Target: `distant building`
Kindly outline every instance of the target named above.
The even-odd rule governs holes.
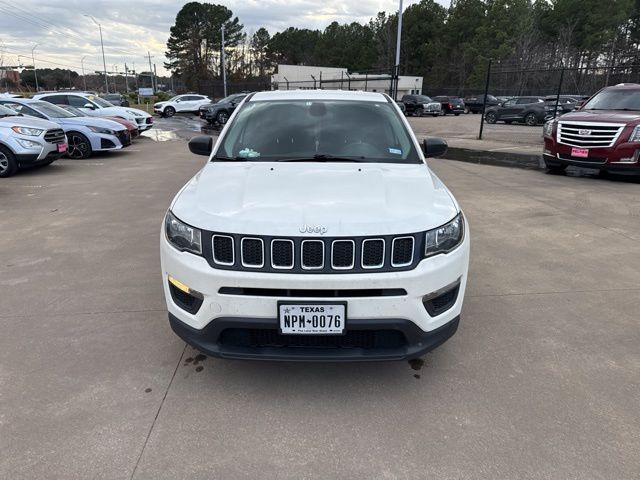
[[[272,89],[327,89],[360,90],[376,92],[390,93],[391,85],[391,73],[387,74],[349,73],[346,68],[314,66],[284,65],[278,65],[277,72],[272,75]],[[398,98],[405,94],[422,94],[423,76],[400,76],[398,82]]]
[[[5,79],[12,82],[17,85],[19,85],[21,81],[19,72],[16,70],[6,70],[0,69],[0,81],[4,81]]]

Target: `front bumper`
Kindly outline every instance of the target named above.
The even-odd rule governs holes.
[[[438,345],[455,333],[465,291],[469,257],[469,229],[465,228],[465,239],[457,249],[445,255],[439,255],[423,260],[412,271],[342,274],[274,273],[213,269],[204,258],[174,249],[161,233],[161,259],[165,297],[172,326],[178,335],[195,347],[211,355],[238,358],[303,359],[318,360],[370,360],[412,358],[419,356]],[[330,302],[338,300],[347,302],[348,308],[346,331],[358,330],[400,331],[405,340],[391,347],[366,349],[352,348],[328,348],[320,353],[314,348],[281,347],[276,353],[273,348],[250,348],[250,343],[236,346],[223,342],[219,335],[227,329],[277,329],[277,301],[302,302]],[[168,281],[169,275],[202,295],[202,302],[192,314],[174,302]],[[455,301],[442,313],[430,315],[423,302],[425,297],[453,284],[459,285]],[[379,296],[369,292],[361,296],[350,296],[350,292],[340,291],[359,290],[384,290],[396,292]],[[325,290],[335,293],[324,295]]]
[[[640,173],[640,146],[636,143],[620,142],[612,147],[602,148],[589,148],[589,157],[585,158],[576,157],[572,156],[572,147],[556,141],[555,138],[545,137],[544,144],[543,158],[546,165],[551,166],[569,165],[578,167],[598,169],[614,173],[632,174],[636,175]]]

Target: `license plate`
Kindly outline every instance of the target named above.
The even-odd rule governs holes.
[[[280,329],[280,334],[311,335],[340,335],[344,334],[346,319],[346,302],[326,304],[322,303],[292,303],[278,302],[278,313]]]
[[[575,157],[586,158],[588,157],[588,153],[589,153],[588,149],[572,148],[571,152],[571,156]]]
[[[58,144],[57,147],[57,151],[60,153],[66,152],[67,150],[67,144]]]

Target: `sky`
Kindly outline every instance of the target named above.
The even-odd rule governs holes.
[[[89,15],[101,24],[103,37],[107,71],[123,72],[125,64],[136,71],[149,70],[149,61],[145,56],[150,53],[160,75],[166,73],[162,65],[170,28],[174,23],[176,15],[186,1],[166,0],[113,0],[105,1],[81,0],[0,0],[0,63],[7,65],[31,65],[32,48],[37,68],[70,68],[80,73],[84,70],[88,73],[103,69],[99,29]],[[249,34],[263,26],[272,34],[291,26],[301,28],[323,28],[335,20],[341,23],[366,22],[380,11],[392,12],[398,9],[398,0],[361,0],[355,1],[317,0],[220,0],[212,3],[221,4],[232,10]],[[447,7],[451,0],[436,0]],[[418,1],[404,0],[404,7]]]

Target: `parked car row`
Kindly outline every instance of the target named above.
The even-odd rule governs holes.
[[[84,92],[48,92],[35,95],[33,99],[29,99],[6,95],[0,96],[0,177],[12,176],[20,167],[48,165],[64,155],[74,159],[86,159],[96,152],[119,150],[130,145],[133,138],[153,126],[153,117],[142,110],[116,106],[96,95]]]

